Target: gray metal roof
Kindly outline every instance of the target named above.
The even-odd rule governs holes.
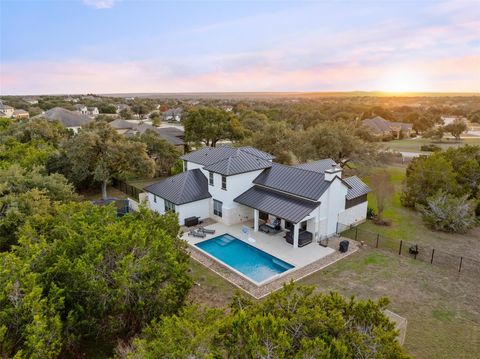
[[[273,215],[295,223],[299,222],[313,211],[321,203],[302,199],[278,192],[270,189],[262,188],[258,186],[254,186],[233,200],[236,202],[247,206]]]
[[[321,196],[328,188],[331,183],[324,180],[324,174],[284,165],[277,164],[273,163],[271,168],[265,169],[253,182],[253,183],[291,194],[314,200],[318,200]]]
[[[71,111],[60,107],[56,107],[49,110],[38,116],[45,118],[49,120],[56,120],[60,122],[63,126],[67,127],[80,127],[85,125],[93,121],[89,116],[77,112]]]
[[[303,169],[316,172],[323,173],[327,170],[332,168],[332,167],[337,165],[335,161],[333,159],[327,158],[329,159],[324,159],[316,161],[299,164],[294,166],[294,167]]]
[[[265,160],[242,151],[238,151],[234,155],[205,167],[204,169],[213,172],[221,174],[226,176],[249,172],[257,170],[261,170],[272,166],[272,162]]]
[[[265,152],[256,149],[252,147],[243,147],[235,148],[230,146],[222,145],[224,146],[212,147],[205,147],[196,151],[191,152],[181,157],[182,159],[202,165],[207,166],[228,158],[232,156],[236,155],[240,152],[265,160],[270,160],[274,158],[273,156]]]
[[[131,129],[136,127],[138,125],[135,123],[133,123],[123,119],[116,119],[108,123],[110,126],[116,129]]]
[[[361,196],[366,194],[370,192],[371,190],[361,179],[356,176],[352,176],[352,177],[345,178],[344,180],[351,188],[348,189],[347,196],[347,200],[350,200]]]
[[[193,169],[181,173],[151,185],[144,188],[144,190],[178,205],[184,204],[212,197],[208,191],[208,183],[207,179],[200,169]]]
[[[184,134],[184,131],[176,127],[160,127],[156,129],[158,133],[162,133],[167,135],[176,137],[183,138]]]

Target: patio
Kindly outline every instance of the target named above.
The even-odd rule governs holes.
[[[284,240],[285,231],[274,235],[253,231],[253,220],[245,223],[228,226],[218,222],[204,226],[209,229],[215,229],[215,234],[207,234],[205,238],[189,236],[187,231],[181,237],[189,243],[191,257],[255,298],[259,299],[278,289],[282,288],[283,284],[292,281],[297,281],[342,259],[358,250],[358,243],[349,239],[351,245],[347,253],[341,253],[337,250],[340,241],[347,238],[339,237],[334,237],[329,240],[327,248],[314,242],[301,248],[295,248]],[[226,233],[227,233],[288,263],[293,264],[295,268],[282,273],[259,285],[248,279],[199,249],[195,244]],[[248,236],[241,230],[248,226],[250,232]],[[247,240],[253,238],[254,242]]]

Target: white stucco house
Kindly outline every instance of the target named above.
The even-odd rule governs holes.
[[[251,147],[238,147],[220,146],[215,148],[206,147],[182,156],[184,163],[184,172],[146,187],[149,208],[162,214],[170,210],[178,213],[180,224],[190,217],[211,218],[226,225],[231,225],[249,221],[253,226],[254,231],[262,230],[263,223],[274,224],[277,230],[286,230],[285,239],[295,248],[336,234],[338,223],[345,225],[354,225],[365,221],[367,210],[367,195],[371,190],[357,176],[342,178],[342,170],[333,160],[328,159],[292,166],[274,163],[272,155]]]

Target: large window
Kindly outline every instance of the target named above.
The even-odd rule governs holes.
[[[222,217],[222,207],[223,203],[219,201],[215,200],[213,200],[213,206],[214,214],[217,216]]]
[[[214,186],[214,174],[213,172],[209,172],[209,184],[212,186]]]
[[[157,203],[157,199],[156,195],[153,196],[154,200],[154,203]]]
[[[188,170],[187,166],[188,167],[187,165],[188,163],[185,159],[184,162],[184,171],[187,171]]]
[[[165,212],[170,211],[175,212],[175,204],[169,201],[165,200],[164,199],[165,208]]]
[[[227,178],[226,176],[222,176],[222,187],[220,187],[224,190],[228,189],[227,188]]]

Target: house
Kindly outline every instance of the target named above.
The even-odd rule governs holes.
[[[29,118],[29,112],[25,110],[21,109],[18,109],[14,110],[12,117],[15,118]]]
[[[410,137],[412,130],[412,124],[409,123],[395,122],[388,121],[383,118],[377,115],[376,117],[368,119],[363,120],[362,123],[365,127],[369,128],[372,134],[377,137],[388,137],[392,135],[398,139],[402,137]]]
[[[181,121],[182,117],[183,110],[180,108],[173,108],[175,109],[170,109],[164,112],[163,115],[163,119],[166,121]]]
[[[130,121],[121,119],[117,119],[109,123],[109,125],[117,130],[117,132],[128,137],[137,134],[141,134],[150,129],[154,131],[162,138],[177,148],[178,151],[183,154],[185,147],[185,143],[183,139],[183,131],[175,128],[165,127],[167,128],[158,128],[154,126],[136,121]]]
[[[13,116],[14,112],[14,107],[0,103],[0,117],[3,117],[10,118]]]
[[[181,225],[188,217],[211,218],[226,225],[233,225],[252,220],[254,231],[262,230],[262,222],[277,223],[279,230],[289,230],[285,239],[296,248],[312,241],[328,237],[336,234],[338,224],[351,225],[360,223],[366,220],[368,187],[356,176],[342,179],[342,171],[333,160],[329,159],[294,166],[290,166],[274,163],[272,155],[251,147],[238,147],[221,146],[214,148],[206,147],[182,156],[185,171],[146,187],[149,208],[157,212],[176,211]]]
[[[60,107],[56,107],[51,109],[36,117],[44,118],[48,120],[55,120],[61,123],[65,127],[72,130],[73,132],[77,133],[80,128],[84,126],[93,121],[88,115],[82,114],[75,111],[71,111]]]
[[[125,104],[119,104],[115,105],[116,107],[116,113],[119,114],[122,110],[129,109],[130,109],[130,106],[129,106]]]
[[[88,107],[87,110],[87,114],[91,116],[95,116],[99,115],[99,111],[97,107]]]
[[[76,112],[86,115],[88,114],[88,110],[87,106],[80,104],[75,104],[74,107]]]
[[[27,97],[23,98],[23,100],[24,101],[32,105],[38,104],[38,99],[34,97]]]
[[[79,98],[71,97],[72,96],[68,96],[63,99],[67,102],[79,103],[77,102],[79,102]]]

